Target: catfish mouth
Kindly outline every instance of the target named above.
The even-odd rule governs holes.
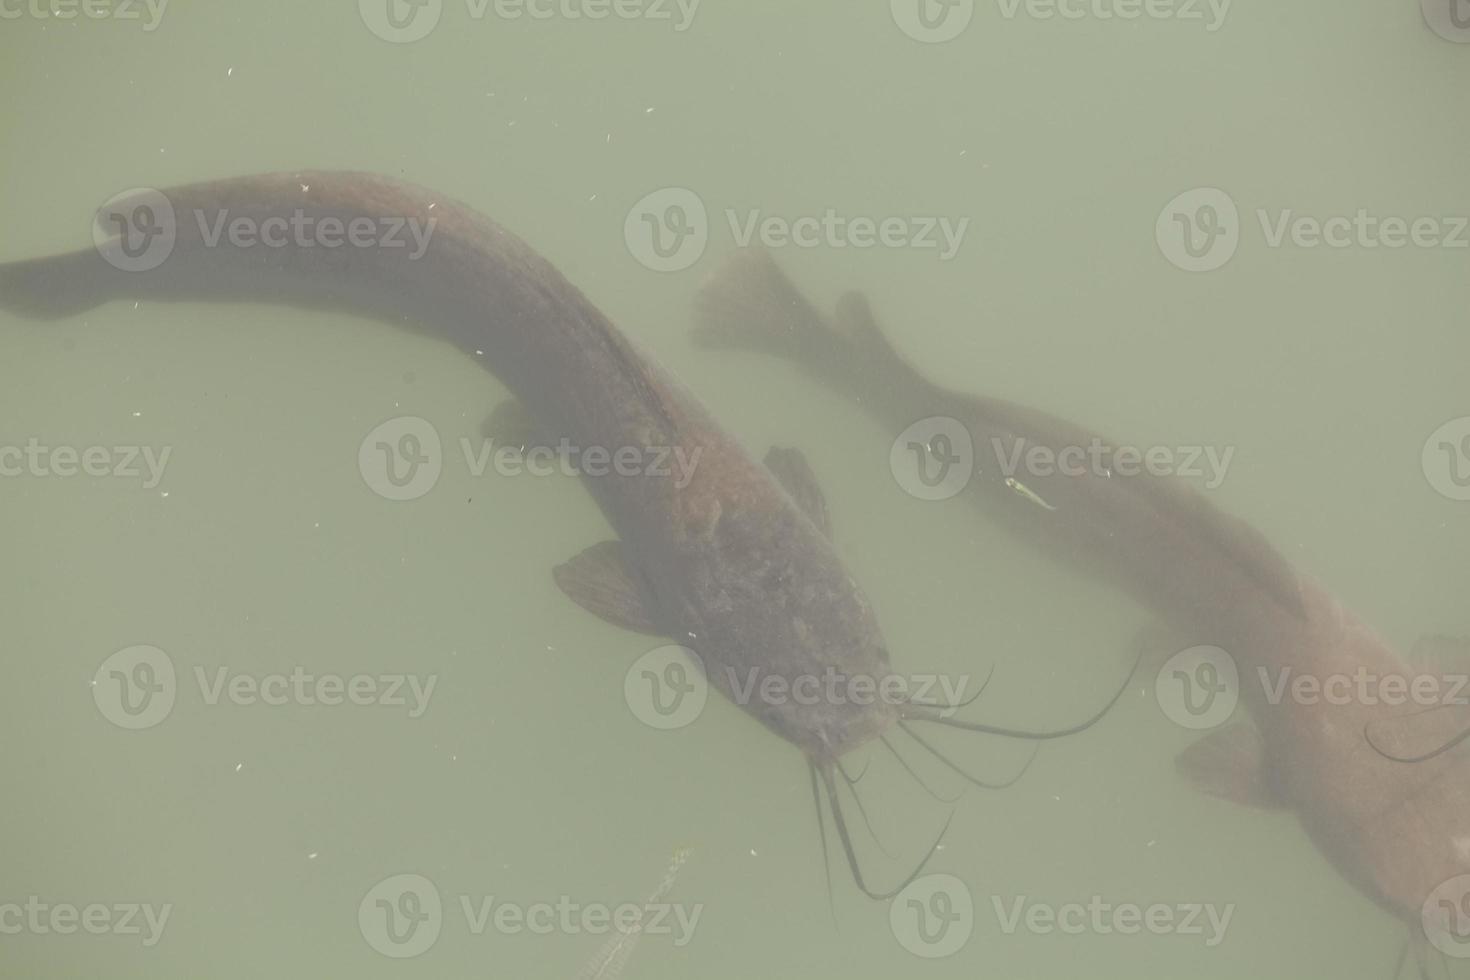
[[[1127,689],[1142,653],[1107,702],[1087,719],[1064,728],[1052,730],[1028,730],[960,720],[948,715],[977,701],[993,678],[993,667],[978,690],[967,699],[951,704],[907,700],[896,706],[894,712],[874,716],[888,721],[869,733],[843,739],[843,748],[838,751],[806,752],[829,898],[831,894],[831,874],[825,810],[829,811],[843,855],[858,889],[874,901],[886,901],[895,897],[919,877],[940,846],[955,814],[951,808],[934,840],[906,877],[888,890],[878,890],[869,885],[863,872],[843,808],[837,778],[839,774],[872,837],[877,840],[856,786],[864,773],[850,777],[838,757],[876,738],[924,791],[942,803],[953,804],[959,797],[944,799],[926,784],[889,737],[897,730],[909,736],[920,748],[969,783],[983,789],[1001,790],[1017,782],[1027,771],[1039,750],[1039,743],[1080,733],[1100,722],[1116,704]],[[915,724],[932,724],[970,732],[1032,742],[1034,748],[1026,761],[1011,777],[998,782],[986,781],[966,771],[914,728]]]

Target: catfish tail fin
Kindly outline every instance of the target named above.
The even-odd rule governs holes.
[[[110,299],[115,278],[123,273],[108,264],[96,249],[84,249],[79,251],[41,258],[0,264],[0,309],[31,319],[58,319],[82,313]]]
[[[770,354],[810,367],[817,365],[836,339],[828,319],[807,300],[765,250],[747,247],[731,255],[701,289],[696,300],[697,325],[692,333],[696,344],[704,348],[748,350]]]

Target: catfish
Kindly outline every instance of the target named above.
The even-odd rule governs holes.
[[[1441,887],[1470,870],[1470,710],[1449,698],[1422,711],[1388,697],[1304,698],[1283,687],[1281,678],[1373,677],[1386,695],[1391,685],[1440,680],[1447,695],[1470,673],[1470,641],[1439,636],[1403,658],[1314,579],[1296,569],[1253,526],[1221,509],[1182,478],[1138,470],[1128,476],[1106,465],[1033,472],[1012,465],[1040,446],[1055,460],[1068,447],[1118,446],[1087,428],[1010,401],[951,390],[932,383],[890,343],[863,295],[843,294],[832,316],[821,313],[765,251],[747,248],[731,255],[699,292],[694,337],[704,348],[756,352],[780,358],[854,403],[895,434],[926,417],[952,417],[968,431],[975,458],[974,472],[960,493],[1026,544],[1128,596],[1161,619],[1153,641],[1222,647],[1240,667],[1239,696],[1250,718],[1220,727],[1180,755],[1177,768],[1203,791],[1254,806],[1291,811],[1313,843],[1353,886],[1400,920],[1421,925],[1399,959],[1412,947],[1422,973],[1432,933],[1465,935],[1465,912],[1446,910]]]
[[[389,177],[357,172],[299,171],[230,178],[126,196],[99,210],[92,248],[0,265],[0,308],[37,321],[73,317],[112,300],[264,303],[345,312],[423,333],[458,349],[496,376],[519,400],[500,416],[525,420],[580,447],[671,450],[696,464],[678,480],[649,468],[615,469],[582,479],[615,534],[553,569],[554,582],[574,603],[620,628],[676,641],[696,652],[713,687],[802,753],[807,760],[820,823],[825,798],[855,882],[876,900],[891,897],[917,876],[939,845],[943,829],[908,878],[887,892],[868,886],[854,851],[832,773],[846,753],[915,724],[932,724],[1034,741],[1072,735],[1099,720],[1112,701],[1088,719],[1063,729],[1037,732],[951,718],[953,706],[902,700],[736,698],[736,681],[778,679],[789,687],[808,677],[885,678],[892,674],[889,651],[870,603],[828,538],[823,497],[798,453],[776,450],[769,467],[755,461],[692,394],[626,336],[545,258],[486,216],[440,193]],[[393,230],[413,229],[413,242]]]

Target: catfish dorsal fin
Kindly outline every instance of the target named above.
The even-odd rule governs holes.
[[[799,450],[786,447],[771,447],[764,460],[766,466],[799,507],[826,536],[831,537],[830,521],[825,497],[807,460]]]

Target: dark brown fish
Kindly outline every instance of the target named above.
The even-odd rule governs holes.
[[[965,490],[989,515],[1070,567],[1086,569],[1160,615],[1183,647],[1208,643],[1226,649],[1241,667],[1240,695],[1255,722],[1227,725],[1184,752],[1179,767],[1206,791],[1251,803],[1294,810],[1306,832],[1348,880],[1395,916],[1418,922],[1437,886],[1470,871],[1470,754],[1457,747],[1470,720],[1464,707],[1415,711],[1382,698],[1317,699],[1269,696],[1284,674],[1317,678],[1364,675],[1381,679],[1445,678],[1470,668],[1470,645],[1460,642],[1436,664],[1406,662],[1313,580],[1297,572],[1254,528],[1219,509],[1182,480],[1139,473],[1023,474],[1019,484],[1001,466],[980,466]],[[1012,459],[1017,448],[1091,446],[1093,432],[1017,404],[945,390],[929,382],[890,345],[859,294],[844,295],[833,319],[820,314],[764,252],[738,252],[700,293],[698,339],[703,346],[761,351],[784,358],[853,400],[896,432],[927,416],[952,416],[969,430],[977,457]]]
[[[424,331],[476,358],[515,392],[538,427],[581,447],[671,449],[696,462],[686,483],[648,471],[585,477],[585,483],[617,535],[554,569],[555,581],[574,602],[618,626],[676,640],[699,653],[711,684],[808,757],[815,792],[819,780],[855,878],[867,893],[837,799],[833,771],[840,756],[911,721],[939,723],[1020,738],[1050,738],[1082,729],[1088,722],[1059,732],[1031,732],[957,722],[932,706],[911,702],[735,698],[735,683],[777,677],[788,686],[809,677],[887,678],[893,671],[873,610],[816,521],[824,521],[820,491],[805,482],[810,472],[791,451],[777,452],[771,470],[755,462],[688,391],[635,346],[544,258],[488,218],[438,193],[389,178],[345,171],[260,174],[163,191],[176,238],[163,263],[145,271],[128,271],[131,238],[102,234],[97,248],[0,265],[0,307],[27,317],[72,316],[111,299],[272,302],[345,311]],[[424,248],[341,245],[342,230],[364,222],[374,229],[408,225],[426,231]],[[156,198],[148,195],[110,205],[107,214],[158,223]],[[285,230],[288,225],[322,230],[332,224],[340,244],[328,248]],[[239,220],[262,233],[260,240],[217,233]],[[274,222],[276,246],[263,244],[264,230]]]

